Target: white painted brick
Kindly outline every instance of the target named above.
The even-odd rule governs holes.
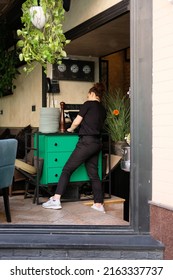
[[[173,206],[173,167],[172,163],[173,155],[173,145],[172,147],[173,139],[173,5],[165,0],[153,1],[153,188],[152,199],[157,202],[165,204],[169,206]]]

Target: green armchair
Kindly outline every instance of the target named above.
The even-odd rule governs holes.
[[[11,222],[11,217],[9,201],[9,187],[11,186],[13,179],[15,166],[15,162],[17,150],[18,141],[15,139],[3,139],[5,140],[0,140],[0,190],[2,193],[4,201],[4,203],[6,218],[7,222]]]

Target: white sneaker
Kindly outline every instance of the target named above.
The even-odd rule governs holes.
[[[94,204],[90,207],[93,209],[99,211],[103,213],[106,213],[103,205],[102,205],[99,207],[98,207]]]
[[[52,196],[48,201],[42,204],[43,209],[44,208],[51,209],[56,209],[54,210],[61,209],[62,208],[61,203],[59,199],[58,200],[54,200]]]

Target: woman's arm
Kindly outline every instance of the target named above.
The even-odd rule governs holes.
[[[75,129],[79,126],[83,119],[84,118],[79,115],[77,115],[73,122],[72,121],[71,127],[66,130],[69,132],[74,132]]]

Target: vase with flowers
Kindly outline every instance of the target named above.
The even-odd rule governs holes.
[[[113,89],[108,92],[104,95],[103,102],[105,107],[107,111],[107,117],[105,123],[105,129],[109,134],[111,138],[112,142],[112,152],[116,154],[121,155],[121,150],[123,146],[127,145],[127,143],[125,139],[126,135],[128,135],[130,130],[130,103],[129,96],[124,94],[122,90],[120,89]]]

